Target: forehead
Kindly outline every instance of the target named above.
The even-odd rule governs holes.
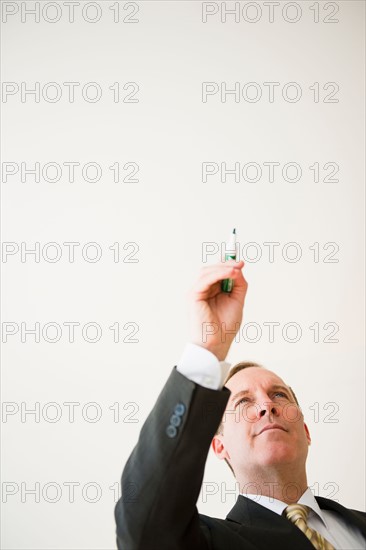
[[[224,385],[233,392],[237,392],[243,390],[248,390],[254,392],[258,389],[265,388],[275,385],[279,385],[288,387],[286,383],[277,375],[271,371],[261,367],[248,367],[238,372],[228,380],[228,382]]]

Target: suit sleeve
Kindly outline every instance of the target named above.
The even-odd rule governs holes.
[[[124,468],[121,481],[122,489],[121,497],[115,506],[115,517],[117,528],[117,546],[119,550],[184,550],[189,548],[208,550],[209,544],[200,527],[199,515],[196,505],[203,478],[205,464],[211,441],[222,418],[230,393],[229,389],[214,390],[203,387],[185,377],[174,367],[153,408],[142,427],[138,441]]]

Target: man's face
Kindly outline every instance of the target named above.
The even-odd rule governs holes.
[[[223,433],[214,437],[212,444],[214,451],[219,458],[226,458],[230,463],[237,477],[246,477],[254,480],[257,472],[260,476],[262,471],[269,471],[273,468],[277,469],[283,466],[292,470],[304,469],[310,440],[309,432],[303,420],[303,416],[294,399],[287,385],[279,377],[269,370],[258,367],[250,367],[236,373],[226,384],[231,393],[223,419]]]

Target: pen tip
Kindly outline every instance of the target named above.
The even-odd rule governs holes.
[[[234,228],[233,230],[233,234],[236,234],[236,229]]]

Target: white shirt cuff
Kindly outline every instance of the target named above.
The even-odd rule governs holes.
[[[189,379],[198,384],[207,388],[214,389],[222,389],[224,384],[224,380],[229,370],[231,363],[224,361],[219,361],[217,357],[211,352],[201,346],[191,343],[187,343],[180,359],[177,365],[177,370]]]

